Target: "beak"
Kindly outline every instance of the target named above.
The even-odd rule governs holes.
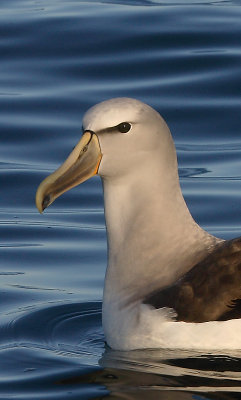
[[[68,190],[85,181],[96,174],[97,174],[102,155],[98,139],[95,133],[91,131],[85,131],[81,139],[70,154],[66,160],[57,170],[42,181],[38,188],[36,195],[36,205],[40,213],[52,203],[55,199]]]

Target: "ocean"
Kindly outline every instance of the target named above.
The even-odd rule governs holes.
[[[82,117],[87,109],[100,101],[115,97],[134,97],[149,104],[160,112],[170,127],[177,149],[181,184],[185,199],[196,221],[210,233],[226,240],[241,235],[241,0],[105,0],[101,1],[63,0],[0,0],[0,300],[0,399],[120,399],[167,399],[172,400],[239,399],[241,388],[241,351],[208,353],[176,350],[150,350],[119,352],[107,348],[101,325],[101,304],[107,256],[106,236],[101,181],[97,176],[62,196],[40,216],[35,206],[35,192],[40,182],[63,162],[81,136]]]

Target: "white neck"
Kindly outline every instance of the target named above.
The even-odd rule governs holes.
[[[106,274],[104,301],[122,301],[130,304],[138,300],[156,289],[169,285],[204,257],[218,240],[210,235],[197,225],[190,214],[182,195],[179,183],[176,156],[170,161],[174,164],[168,168],[160,164],[159,158],[153,159],[148,163],[142,165],[132,174],[128,174],[128,179],[124,177],[112,179],[108,178],[103,178],[105,209],[108,243],[108,266]],[[160,168],[164,169],[162,174]]]

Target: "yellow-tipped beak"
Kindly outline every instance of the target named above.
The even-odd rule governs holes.
[[[36,205],[40,213],[52,203],[55,199],[68,190],[74,187],[88,179],[97,173],[102,156],[98,138],[94,132],[86,131],[67,159],[57,170],[42,181],[38,188],[36,195]]]

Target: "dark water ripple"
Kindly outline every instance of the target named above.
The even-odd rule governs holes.
[[[101,323],[101,301],[106,260],[106,243],[101,182],[96,177],[60,198],[43,216],[38,214],[34,205],[34,195],[39,182],[65,159],[81,135],[81,120],[86,109],[99,101],[112,97],[129,96],[145,101],[159,110],[170,126],[177,146],[181,184],[187,202],[195,218],[206,229],[219,237],[229,238],[241,235],[240,205],[241,155],[241,73],[241,9],[239,0],[131,0],[122,1],[40,0],[0,0],[0,11],[0,240],[0,399],[35,399],[88,399],[92,398],[167,399],[238,399],[240,395],[240,352],[225,354],[208,354],[172,351],[157,351],[115,352],[105,347]]]

